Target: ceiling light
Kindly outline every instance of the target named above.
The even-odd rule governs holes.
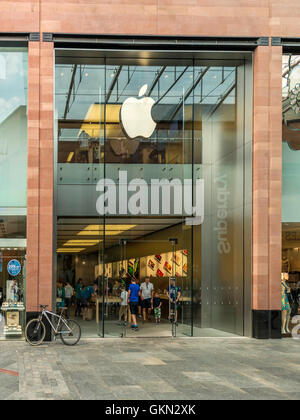
[[[85,77],[88,77],[88,73],[85,73]]]
[[[92,246],[97,244],[101,241],[97,239],[90,240],[80,239],[74,240],[69,240],[63,244],[65,245],[63,246],[77,246],[75,245],[80,246]]]
[[[105,225],[105,234],[113,235],[117,235],[123,232],[131,229],[137,226],[133,224],[127,225],[117,225],[107,224],[109,225]],[[104,233],[104,226],[102,225],[87,225],[84,229],[77,233],[77,235],[84,235],[88,236],[97,235]]]
[[[84,248],[58,248],[57,251],[57,253],[75,253],[80,252],[86,249]]]

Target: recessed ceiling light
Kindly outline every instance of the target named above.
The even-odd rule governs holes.
[[[119,225],[107,224],[109,225],[105,225],[105,231],[103,225],[87,225],[84,229],[77,233],[77,235],[82,235],[89,236],[100,235],[104,233],[104,231],[106,235],[117,235],[123,232],[131,229],[137,226],[133,224],[129,225]]]
[[[57,253],[75,253],[80,252],[86,249],[84,248],[58,248],[57,251]]]

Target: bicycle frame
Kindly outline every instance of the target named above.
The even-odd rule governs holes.
[[[63,315],[58,315],[54,313],[43,309],[40,315],[40,320],[42,320],[42,317],[45,316],[45,317],[49,323],[55,335],[65,333],[65,334],[68,333],[72,332],[72,331],[67,324],[62,316]],[[52,323],[48,315],[51,315],[57,318],[59,318],[59,320],[56,329],[55,327]],[[61,323],[62,322],[67,329],[69,331],[59,331],[59,327]]]

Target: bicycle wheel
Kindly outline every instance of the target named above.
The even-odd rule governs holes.
[[[38,346],[39,345],[44,341],[46,333],[46,328],[43,322],[38,319],[31,319],[26,326],[25,331],[25,335],[26,341],[30,344],[34,346]]]
[[[65,345],[73,346],[77,344],[79,341],[81,337],[81,328],[79,324],[75,321],[70,319],[64,319],[64,322],[61,324],[59,333],[62,341]]]

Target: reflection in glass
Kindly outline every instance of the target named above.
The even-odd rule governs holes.
[[[58,148],[57,167],[58,203],[58,275],[62,277],[67,259],[72,269],[72,280],[85,276],[85,283],[98,282],[99,294],[96,305],[96,317],[101,335],[123,335],[117,323],[118,296],[113,295],[113,285],[121,280],[117,263],[140,259],[140,281],[147,273],[146,267],[155,267],[152,281],[158,289],[165,289],[169,278],[163,268],[156,267],[155,257],[171,251],[168,238],[177,237],[179,249],[186,259],[185,276],[178,276],[183,299],[180,305],[178,335],[214,335],[216,331],[243,335],[244,283],[244,254],[245,156],[246,142],[244,134],[244,68],[240,63],[209,65],[198,60],[110,59],[99,58],[96,64],[82,64],[74,57],[73,64],[65,64],[63,58],[59,58],[56,65],[56,103]],[[96,210],[96,183],[105,176],[118,184],[120,170],[128,171],[128,181],[139,177],[148,182],[152,179],[191,179],[194,186],[196,179],[204,179],[205,191],[205,214],[203,225],[189,226],[186,222],[186,214],[175,215],[174,211],[167,217],[160,213],[154,219],[152,214],[132,216],[127,210],[115,217],[98,217]],[[126,258],[122,244],[127,239]],[[91,227],[97,226],[97,236]],[[129,229],[121,228],[130,225]]]
[[[0,48],[0,145],[0,205],[8,207],[26,207],[27,199],[27,124],[27,52],[23,49],[14,49]]]

